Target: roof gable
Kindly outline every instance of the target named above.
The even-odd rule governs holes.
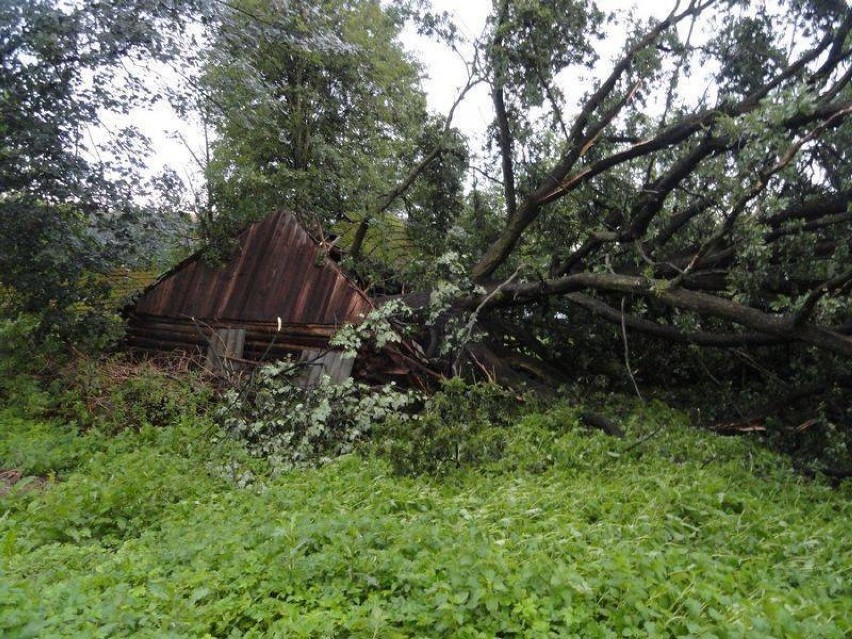
[[[142,295],[135,307],[136,313],[161,317],[192,318],[213,322],[231,321],[294,324],[335,325],[356,320],[373,306],[366,294],[351,281],[301,225],[290,212],[279,211],[252,225],[240,234],[238,250],[224,266],[216,267],[207,264],[196,254],[165,275]]]

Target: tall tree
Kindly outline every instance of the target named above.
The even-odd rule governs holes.
[[[254,219],[277,207],[286,207],[329,227],[343,220],[358,222],[393,206],[396,213],[402,210],[395,188],[405,176],[447,134],[428,122],[425,98],[419,87],[420,70],[398,41],[404,15],[393,6],[385,7],[376,0],[293,2],[282,6],[265,0],[241,0],[228,6],[222,13],[214,35],[205,77],[207,96],[218,134],[209,169],[215,213],[219,218]],[[446,185],[447,171],[432,172],[423,179],[445,180],[442,192],[461,194],[461,181]],[[442,203],[450,216],[453,200]]]

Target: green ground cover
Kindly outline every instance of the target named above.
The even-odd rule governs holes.
[[[452,472],[442,478],[395,476],[387,460],[368,452],[346,456],[315,470],[297,470],[273,478],[231,443],[210,444],[209,425],[188,421],[164,428],[145,427],[109,438],[48,421],[34,421],[11,409],[0,412],[0,467],[48,478],[45,486],[21,481],[0,499],[0,637],[780,637],[839,638],[852,636],[852,492],[797,477],[783,461],[750,442],[697,433],[679,413],[654,405],[621,419],[630,436],[623,442],[581,429],[569,409],[525,416],[508,429],[504,457],[485,466]],[[665,427],[639,446],[634,442]]]

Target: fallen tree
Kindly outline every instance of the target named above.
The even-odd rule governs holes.
[[[520,28],[508,2],[500,3],[489,53],[505,205],[505,226],[471,268],[472,279],[484,284],[487,292],[464,299],[460,305],[475,308],[489,295],[487,306],[527,305],[557,296],[600,317],[665,340],[711,346],[776,345],[782,341],[799,341],[844,356],[852,356],[852,339],[848,336],[849,298],[852,275],[849,258],[850,226],[847,153],[842,141],[848,139],[852,103],[849,92],[852,11],[841,2],[821,16],[810,47],[777,57],[740,89],[719,90],[711,107],[706,97],[690,108],[666,109],[654,120],[642,112],[653,98],[654,80],[667,106],[675,100],[674,88],[683,74],[684,60],[700,48],[680,39],[679,24],[713,19],[706,13],[729,9],[730,2],[683,2],[628,46],[608,77],[583,99],[554,158],[538,160],[551,168],[536,174],[515,149],[521,145],[525,114],[516,96],[511,118],[500,105],[508,91],[518,91],[505,80],[509,55],[502,49],[503,34]],[[692,316],[697,330],[682,330],[651,315],[625,317],[617,302],[624,296],[650,299],[656,308],[667,307]],[[535,245],[537,259],[550,262],[546,274],[506,285],[496,294],[493,278],[525,258]],[[752,333],[721,333],[703,328],[705,318],[715,318]],[[665,53],[678,51],[669,75],[661,71]],[[792,285],[784,297],[772,289],[779,278]],[[722,67],[717,80],[732,80],[738,69]],[[739,55],[767,53],[750,50],[748,42],[738,42]],[[731,19],[734,27],[758,19],[744,15]],[[518,163],[526,176],[523,192],[517,186]],[[746,274],[753,278],[747,289],[736,281]],[[656,67],[640,60],[650,55],[656,57]]]

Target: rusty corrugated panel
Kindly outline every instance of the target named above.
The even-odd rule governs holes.
[[[189,259],[145,292],[134,308],[137,313],[153,316],[180,318],[194,317],[208,322],[277,322],[278,317],[285,324],[338,325],[348,321],[355,321],[372,307],[370,300],[323,252],[293,216],[286,212],[278,212],[251,226],[239,237],[239,249],[227,264],[218,268],[210,266],[197,257]]]

